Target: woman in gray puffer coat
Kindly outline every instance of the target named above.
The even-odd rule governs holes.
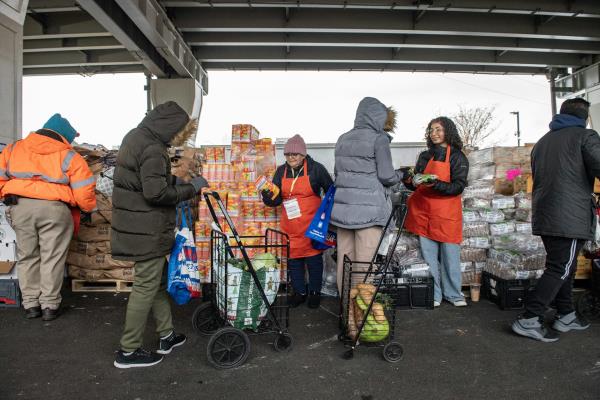
[[[366,97],[359,103],[353,129],[338,138],[335,150],[335,179],[336,193],[330,223],[337,228],[337,279],[338,289],[341,294],[344,254],[352,260],[369,262],[377,250],[379,239],[392,209],[391,201],[389,195],[390,187],[401,181],[402,173],[393,169],[390,146],[391,138],[389,134],[395,127],[395,111],[374,98]]]

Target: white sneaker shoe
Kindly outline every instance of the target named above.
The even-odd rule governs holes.
[[[441,304],[442,303],[438,301],[434,301],[433,303],[434,307],[439,307]]]
[[[467,302],[464,300],[456,300],[458,301],[453,301],[452,304],[457,307],[463,307],[467,306]]]

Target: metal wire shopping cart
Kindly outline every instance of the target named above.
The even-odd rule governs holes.
[[[353,358],[354,351],[359,344],[366,344],[372,347],[383,347],[383,358],[389,362],[397,362],[403,357],[403,346],[395,340],[396,304],[400,296],[401,280],[390,267],[393,253],[401,237],[407,210],[406,202],[409,192],[395,192],[392,199],[393,209],[380,238],[378,248],[382,243],[386,233],[394,221],[398,230],[388,248],[387,254],[383,262],[376,262],[377,254],[375,254],[370,262],[353,261],[344,255],[344,263],[342,284],[340,324],[342,328],[338,338],[349,348],[344,354],[344,358],[349,359]]]
[[[287,330],[289,326],[288,283],[287,271],[285,267],[289,256],[289,239],[285,233],[268,228],[262,236],[240,236],[218,193],[211,192],[203,194],[214,222],[211,238],[211,268],[210,301],[202,303],[195,311],[192,320],[194,329],[201,334],[211,336],[206,350],[208,359],[215,368],[224,369],[237,367],[243,364],[250,354],[250,341],[247,333],[262,334],[275,334],[274,347],[276,351],[286,351],[291,349],[294,340]],[[233,237],[228,236],[221,225],[211,199],[215,200]],[[249,252],[258,254],[252,260]]]

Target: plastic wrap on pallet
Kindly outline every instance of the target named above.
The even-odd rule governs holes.
[[[532,220],[532,211],[529,209],[517,209],[515,213],[515,218],[517,221],[526,222],[531,222]]]
[[[476,248],[462,247],[460,253],[460,260],[463,262],[485,262],[487,258],[487,250],[485,249]]]
[[[482,236],[480,237],[464,237],[461,246],[464,247],[479,249],[489,249],[491,246],[491,241],[489,236]]]
[[[482,221],[490,223],[496,223],[503,222],[505,218],[505,217],[504,213],[500,210],[496,209],[484,209],[479,211],[480,216]]]
[[[501,249],[517,251],[535,251],[544,249],[543,243],[540,237],[521,233],[512,233],[514,234],[502,235],[492,237],[492,247],[496,249]]]
[[[487,209],[491,208],[491,200],[487,199],[475,198],[467,198],[463,200],[463,204],[464,208],[471,209]]]
[[[416,235],[405,233],[399,238],[395,251],[398,252],[405,252],[412,249],[419,249],[420,247],[419,237]]]
[[[473,222],[477,222],[481,221],[481,217],[479,213],[479,211],[475,210],[468,209],[464,209],[463,212],[463,222],[468,223]]]
[[[531,234],[532,232],[532,226],[530,222],[516,222],[515,225],[515,231],[518,233],[524,233]]]
[[[468,180],[469,182],[477,180],[491,180],[495,178],[496,170],[496,166],[492,164],[490,165],[481,165],[470,165],[468,176]]]
[[[487,149],[476,150],[469,153],[468,158],[471,168],[476,165],[486,165],[494,163],[494,148],[485,148]]]
[[[470,182],[470,185],[465,188],[462,194],[463,199],[475,198],[486,199],[491,200],[495,194],[494,185],[493,181],[480,181]]]
[[[531,209],[532,207],[532,203],[531,194],[523,193],[519,193],[514,196],[516,209],[517,208],[522,209]]]
[[[491,249],[489,252],[489,259],[501,262],[506,263],[518,270],[532,270],[543,269],[545,265],[546,255],[545,251],[541,250],[526,252],[517,252],[509,250],[505,250]]]
[[[515,198],[511,196],[506,196],[498,195],[493,198],[491,202],[492,208],[502,210],[500,209],[505,209],[516,208],[515,205]]]
[[[489,259],[484,267],[484,271],[488,272],[495,276],[500,278],[509,280],[516,279],[539,279],[543,273],[544,269],[532,270],[517,270],[510,264],[491,259]]]
[[[504,235],[516,232],[515,231],[515,223],[512,221],[507,221],[505,222],[497,223],[493,224],[489,224],[490,232],[491,236]]]
[[[489,224],[485,222],[474,222],[470,223],[463,223],[463,237],[480,237],[489,235]]]
[[[517,209],[515,208],[510,208],[506,209],[503,209],[501,210],[504,215],[506,221],[507,220],[514,220],[516,216]]]

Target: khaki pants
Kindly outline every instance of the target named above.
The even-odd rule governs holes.
[[[377,250],[377,246],[384,227],[377,226],[367,228],[352,230],[337,227],[337,283],[340,296],[342,296],[343,262],[345,254],[353,261],[370,262],[373,256]],[[362,281],[362,277],[356,276],[352,283],[353,285]],[[365,270],[368,270],[368,265],[365,265]]]
[[[60,292],[64,278],[65,263],[70,242],[73,235],[73,221],[69,207],[64,203],[57,201],[40,200],[24,198],[20,198],[17,205],[11,206],[10,210],[13,226],[17,236],[18,260],[17,268],[20,288],[22,293],[23,305],[25,309],[37,306],[44,308],[57,309],[61,302]]]
[[[125,326],[120,344],[123,351],[130,352],[142,347],[144,332],[149,314],[151,310],[156,322],[156,330],[161,337],[168,335],[173,329],[170,305],[166,291],[167,283],[167,258],[163,256],[135,263],[135,276],[132,291],[129,297],[127,308]]]

